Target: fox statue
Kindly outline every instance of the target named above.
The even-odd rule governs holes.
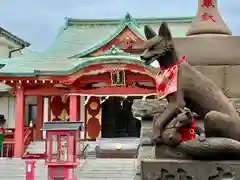
[[[234,152],[240,154],[240,118],[234,107],[229,100],[224,94],[219,87],[218,87],[208,78],[187,63],[187,57],[179,58],[176,51],[170,30],[169,29],[167,23],[163,22],[160,26],[158,33],[157,33],[147,25],[144,28],[146,39],[144,46],[145,51],[143,53],[140,57],[148,67],[152,62],[157,61],[160,67],[160,72],[156,76],[157,95],[160,96],[165,95],[168,103],[164,112],[159,117],[154,120],[153,131],[154,140],[156,143],[161,140],[161,136],[164,131],[164,128],[173,120],[180,108],[186,107],[203,119],[207,143],[212,143],[216,151],[223,151],[227,152],[226,148],[227,148],[229,142],[234,150]],[[168,74],[169,77],[164,79],[164,84],[159,83],[158,77],[164,74]],[[184,148],[189,149],[186,151],[191,151],[191,144],[188,148],[188,141],[184,141]],[[200,147],[202,142],[195,140],[190,140],[191,142],[196,141]],[[219,145],[220,141],[225,143]],[[227,141],[223,141],[224,138]],[[215,147],[214,143],[217,144]]]

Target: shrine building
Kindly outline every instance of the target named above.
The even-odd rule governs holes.
[[[59,30],[58,34],[51,46],[43,52],[39,53],[32,52],[13,57],[9,56],[9,52],[3,53],[12,49],[4,49],[3,47],[10,47],[9,43],[15,45],[15,49],[23,49],[29,46],[30,44],[12,35],[7,39],[8,43],[4,46],[0,46],[0,55],[3,59],[0,62],[0,78],[1,82],[0,113],[4,120],[0,122],[2,127],[7,130],[12,128],[12,140],[9,135],[8,142],[15,143],[14,152],[14,157],[21,157],[31,140],[40,140],[44,138],[45,134],[40,131],[44,121],[55,121],[59,120],[68,121],[84,121],[84,131],[81,138],[85,140],[95,140],[102,137],[108,138],[119,137],[139,137],[141,122],[132,116],[131,111],[131,103],[134,98],[141,98],[146,95],[155,95],[155,84],[153,76],[145,67],[139,56],[143,52],[138,47],[145,39],[143,28],[146,23],[157,30],[161,22],[164,21],[168,23],[174,37],[183,37],[189,28],[193,17],[175,18],[146,18],[144,19],[132,18],[128,12],[123,19],[76,19],[66,18],[65,23]],[[0,39],[1,44],[6,43]],[[35,130],[29,132],[29,128]]]

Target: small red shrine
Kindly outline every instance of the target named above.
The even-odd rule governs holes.
[[[153,95],[155,92],[155,86],[154,77],[144,65],[139,56],[143,50],[135,48],[144,41],[145,37],[137,22],[128,13],[122,21],[109,21],[109,24],[100,25],[92,23],[88,24],[87,20],[67,19],[65,26],[60,29],[56,39],[52,45],[44,53],[34,53],[24,56],[8,59],[7,63],[1,64],[0,75],[0,81],[14,89],[10,92],[16,97],[16,116],[14,142],[15,140],[14,157],[21,157],[25,151],[24,138],[25,102],[27,96],[37,96],[37,118],[35,124],[35,140],[42,140],[42,134],[40,130],[44,121],[80,121],[80,109],[84,107],[84,139],[93,140],[102,136],[103,131],[102,122],[103,111],[102,105],[103,101],[102,98],[108,99],[109,96],[120,97]],[[174,21],[182,21],[191,22],[191,18],[180,19]],[[151,21],[159,26],[160,19]],[[80,97],[84,97],[85,103],[80,103]],[[113,129],[113,126],[106,126],[105,129]],[[44,114],[47,109],[48,113],[46,117]],[[45,103],[44,99],[48,99],[47,104]],[[133,127],[136,124],[132,123]],[[145,20],[143,24],[147,23]]]
[[[46,157],[45,163],[48,167],[48,179],[52,180],[53,179],[70,179],[74,180],[78,178],[75,177],[74,171],[78,164],[77,160],[77,156],[80,156],[80,150],[79,133],[82,128],[82,123],[78,122],[54,121],[56,122],[45,122],[41,130],[45,130],[47,134],[45,148]]]

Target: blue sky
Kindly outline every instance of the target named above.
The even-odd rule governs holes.
[[[35,51],[43,51],[52,43],[57,33],[59,27],[64,24],[64,17],[81,18],[123,18],[127,11],[134,17],[167,17],[190,16],[194,16],[196,12],[197,0],[121,0],[0,0],[0,26],[32,44],[31,49]],[[236,17],[240,17],[240,0],[218,0],[219,10],[225,21],[232,31],[234,35],[240,35],[240,20],[235,21]]]

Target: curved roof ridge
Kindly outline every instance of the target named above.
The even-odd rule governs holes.
[[[121,18],[115,18],[109,19],[103,18],[99,19],[89,18],[90,19],[82,18],[84,19],[76,18],[66,18],[67,27],[68,26],[76,25],[97,24],[102,24],[115,25],[119,24],[119,21],[123,19]],[[138,23],[144,24],[145,23],[157,22],[161,21],[172,22],[191,22],[194,17],[192,16],[188,16],[184,17],[148,17],[134,18],[134,22],[135,21]],[[125,16],[128,14],[130,14],[131,13],[127,13]]]
[[[71,74],[79,70],[91,65],[100,64],[107,64],[111,63],[116,64],[114,63],[119,63],[119,59],[121,59],[121,63],[126,64],[133,64],[137,65],[144,66],[144,64],[141,60],[139,56],[135,56],[117,55],[109,55],[105,56],[93,57],[88,57],[71,59],[72,61],[67,62],[72,65],[68,67],[68,68],[56,70],[51,70],[35,69],[31,69],[31,71],[23,72],[9,72],[4,70],[4,68],[2,69],[0,69],[0,75],[5,76],[27,76],[46,75],[66,75]]]
[[[111,34],[104,40],[100,42],[97,43],[90,48],[85,50],[85,51],[79,53],[75,55],[68,57],[71,58],[79,58],[84,56],[96,50],[102,46],[108,43],[114,39],[116,37],[127,27],[131,30],[140,38],[143,40],[145,40],[145,36],[143,35],[138,27],[137,23],[128,12],[125,16],[125,18],[121,20],[116,30]]]

